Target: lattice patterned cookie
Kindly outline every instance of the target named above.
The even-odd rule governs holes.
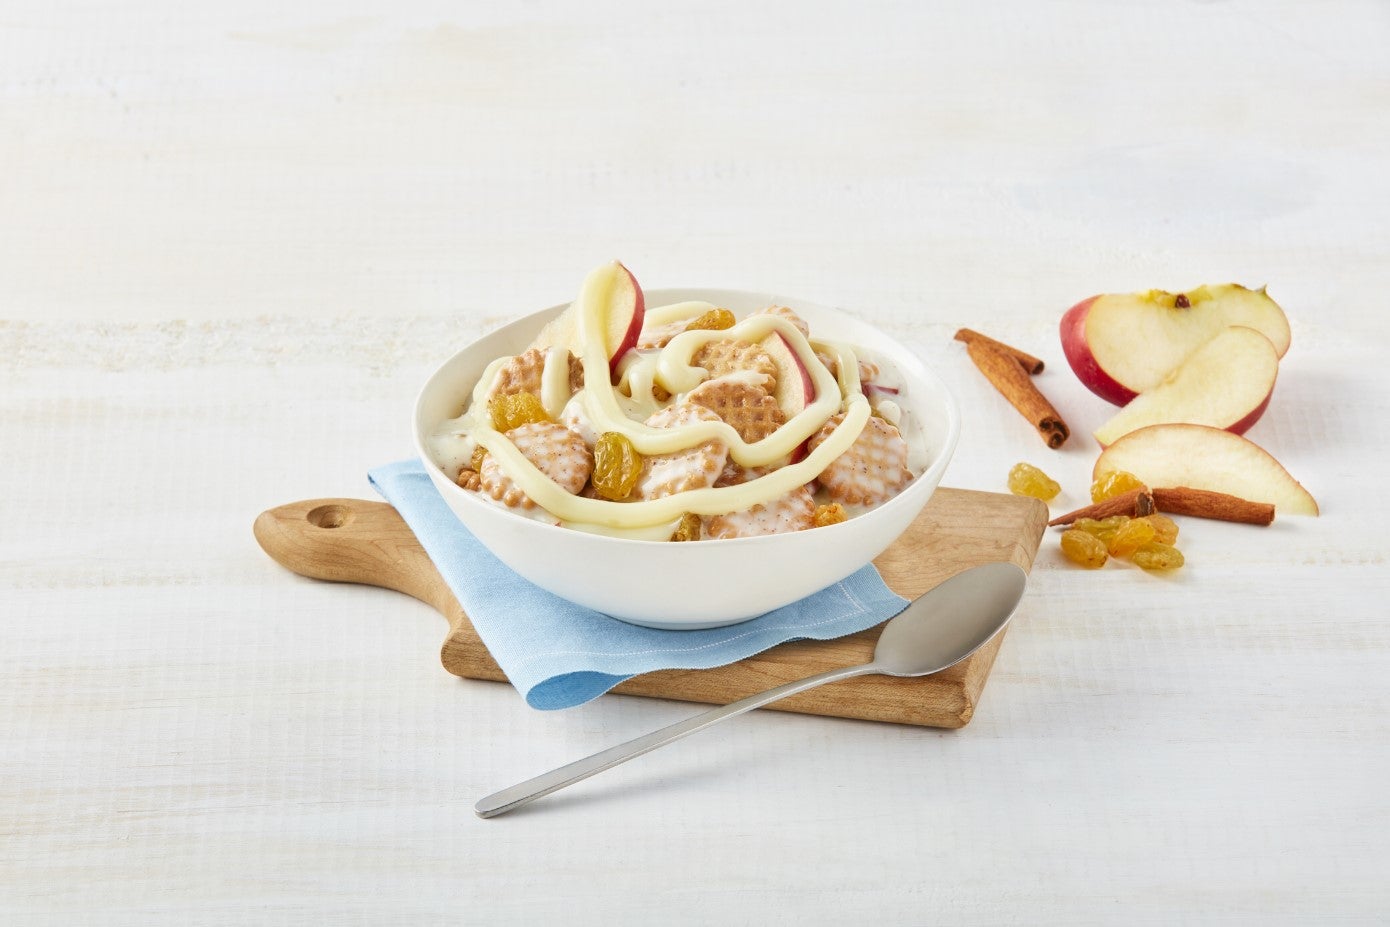
[[[581,400],[582,397],[575,396],[568,401],[560,415],[560,422],[567,428],[581,437],[586,445],[591,448],[596,444],[599,434],[590,420]]]
[[[499,396],[528,392],[538,395],[542,393],[542,380],[547,351],[537,348],[532,348],[512,358],[499,370],[496,380],[485,398],[490,400]],[[567,351],[569,387],[572,394],[583,387],[583,366],[577,357]]]
[[[879,366],[873,362],[859,359],[857,366],[861,387],[874,383],[880,372]],[[831,374],[838,379],[839,375],[839,363],[838,358],[817,350],[816,356]]]
[[[640,333],[635,347],[640,350],[644,350],[664,348],[675,336],[684,332],[689,324],[690,319],[679,319],[679,320],[649,329],[644,328]]]
[[[752,444],[774,433],[785,421],[785,416],[775,400],[766,390],[738,380],[726,379],[707,380],[690,392],[685,401],[708,408],[733,427],[743,441]]]
[[[679,492],[712,486],[723,470],[728,458],[728,446],[721,441],[710,440],[690,448],[669,454],[647,456],[643,462],[643,468],[636,487],[637,498],[645,500],[662,498]],[[702,406],[685,403],[680,403],[660,410],[647,419],[646,425],[656,428],[669,428],[682,426],[701,421],[720,421],[718,414]]]
[[[704,524],[706,536],[713,539],[747,537],[786,533],[815,527],[815,504],[811,492],[803,486],[763,504],[759,504],[746,511],[707,517]]]
[[[765,314],[774,315],[788,320],[805,336],[809,338],[809,325],[791,308],[784,306],[770,306],[753,313],[754,315]]]
[[[764,388],[770,392],[775,388],[777,368],[771,356],[755,343],[728,339],[720,339],[704,344],[692,357],[692,363],[707,370],[711,379],[742,371],[753,371],[766,377]]]
[[[593,465],[592,453],[580,436],[561,425],[547,422],[523,425],[510,431],[506,435],[528,460],[550,479],[567,492],[577,495],[588,481]],[[480,490],[509,507],[532,508],[535,504],[505,473],[491,453],[482,459],[479,471]]]
[[[717,487],[740,485],[746,482],[756,479],[773,471],[774,466],[745,467],[737,463],[732,458],[727,461],[721,474],[714,484]]]
[[[833,500],[847,504],[871,505],[883,502],[897,493],[912,478],[907,466],[907,445],[898,429],[882,419],[871,416],[860,434],[848,450],[831,462],[817,479]],[[809,447],[812,451],[829,436],[844,419],[844,413],[839,413],[830,419],[822,429],[810,439]]]

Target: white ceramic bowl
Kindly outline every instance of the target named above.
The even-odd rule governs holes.
[[[842,341],[876,351],[896,366],[904,385],[900,403],[918,419],[929,452],[925,469],[894,499],[869,512],[836,525],[782,535],[681,543],[620,539],[544,524],[506,511],[457,486],[429,456],[427,438],[440,422],[459,414],[486,365],[496,357],[521,353],[548,320],[567,307],[555,306],[515,321],[457,352],[430,377],[419,394],[414,413],[415,447],[435,485],[453,512],[483,545],[520,575],[558,596],[631,623],[662,629],[701,629],[737,623],[790,603],[843,579],[876,557],[915,519],[937,486],[956,446],[960,424],[958,407],[943,382],[912,353],[885,334],[838,311],[783,296],[731,290],[683,288],[645,291],[647,307],[687,300],[704,300],[742,314],[771,305],[790,305],[809,323],[813,337]]]

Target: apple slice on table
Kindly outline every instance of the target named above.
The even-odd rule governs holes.
[[[1207,425],[1242,434],[1257,421],[1267,408],[1277,376],[1279,360],[1277,349],[1265,335],[1251,328],[1237,326],[1228,328],[1200,346],[1159,384],[1137,396],[1093,434],[1103,448],[1124,435],[1144,426],[1166,423],[1187,423]]]
[[[594,272],[611,274],[612,279],[606,304],[601,312],[605,337],[605,350],[609,361],[610,375],[615,372],[621,358],[637,343],[642,327],[645,310],[644,294],[631,272],[622,264],[615,261]],[[544,350],[554,346],[568,348],[577,356],[582,356],[579,334],[579,304],[575,302],[547,324],[530,346]]]
[[[1186,487],[1223,493],[1251,501],[1273,504],[1280,514],[1317,515],[1319,511],[1316,501],[1272,456],[1249,440],[1226,430],[1203,425],[1174,423],[1153,425],[1125,434],[1103,451],[1093,468],[1093,480],[1115,471],[1128,471],[1150,487],[1171,488]]]
[[[1266,335],[1281,358],[1290,346],[1289,324],[1283,310],[1262,289],[1253,290],[1234,284],[1203,286],[1180,294],[1154,290],[1141,293],[1100,295],[1079,303],[1062,316],[1060,328],[1062,347],[1072,369],[1087,388],[1113,404],[1126,405],[1138,394],[1156,387],[1198,348],[1230,326],[1245,326]]]

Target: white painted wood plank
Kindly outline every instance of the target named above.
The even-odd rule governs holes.
[[[591,6],[281,5],[254,2],[215,12],[171,5],[20,4],[0,20],[0,686],[0,915],[6,923],[412,923],[448,917],[483,923],[776,922],[1375,923],[1390,907],[1383,874],[1390,859],[1390,642],[1385,495],[1371,488],[1386,458],[1390,185],[1390,24],[1378,4],[887,4]],[[1054,331],[1061,310],[1092,292],[1232,279],[1269,284],[1295,323],[1272,408],[1251,433],[1316,494],[1326,515],[1255,529],[1185,522],[1189,569],[1166,581],[1121,568],[1080,574],[1046,548],[973,724],[954,734],[786,715],[753,715],[497,822],[474,820],[471,801],[501,785],[686,715],[689,706],[614,697],[558,715],[531,712],[508,687],[451,679],[436,663],[445,625],[425,607],[383,591],[303,582],[263,558],[249,532],[258,510],[309,495],[366,495],[365,468],[409,453],[408,405],[432,363],[503,319],[567,298],[591,263],[621,255],[648,285],[745,285],[847,306],[915,345],[959,393],[968,424],[947,484],[995,491],[1018,458],[1045,465],[1079,504],[1096,448],[1083,439],[1049,453],[979,377],[949,333],[966,323],[1035,351],[1050,365],[1040,382],[1082,437],[1109,415],[1067,372]]]

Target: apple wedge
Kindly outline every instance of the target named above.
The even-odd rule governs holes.
[[[602,311],[606,354],[609,360],[610,375],[615,372],[621,358],[637,343],[642,327],[645,310],[644,294],[631,272],[622,264],[615,261],[594,272],[609,274],[612,278],[608,300]],[[543,350],[556,346],[568,348],[577,356],[583,356],[579,339],[579,303],[574,303],[546,325],[529,346]]]
[[[762,340],[759,345],[772,359],[777,369],[777,381],[774,391],[774,397],[785,417],[790,419],[814,402],[816,394],[813,378],[798,355],[780,333],[774,332]]]
[[[762,340],[759,345],[772,359],[777,369],[777,381],[773,395],[786,420],[790,419],[810,405],[816,398],[815,386],[811,375],[797,353],[780,333],[774,332]],[[808,442],[804,441],[795,448],[790,456],[790,463],[797,463],[805,457],[808,451]]]
[[[1093,434],[1102,447],[1109,445],[1125,434],[1150,425],[1166,423],[1193,423],[1221,428],[1241,435],[1258,420],[1268,406],[1278,372],[1279,356],[1274,344],[1259,331],[1241,326],[1226,329],[1200,346],[1159,384],[1137,396]]]
[[[1118,470],[1129,472],[1151,487],[1186,487],[1223,493],[1251,501],[1273,504],[1280,514],[1317,515],[1319,511],[1315,499],[1272,456],[1249,440],[1226,430],[1203,425],[1175,423],[1153,425],[1133,431],[1121,437],[1102,452],[1093,468],[1093,480]]]
[[[1157,386],[1199,347],[1230,326],[1245,326],[1266,335],[1281,358],[1290,344],[1289,324],[1283,311],[1262,289],[1251,290],[1233,283],[1200,287],[1180,294],[1154,290],[1141,293],[1100,295],[1080,302],[1063,315],[1059,329],[1063,350],[1074,372],[1088,389],[1114,404],[1125,405],[1137,395]]]
[[[643,324],[645,309],[644,293],[635,278],[625,266],[618,262],[613,262],[621,273],[617,274],[611,294],[606,319],[606,343],[611,371],[615,369],[620,359],[637,344]]]

